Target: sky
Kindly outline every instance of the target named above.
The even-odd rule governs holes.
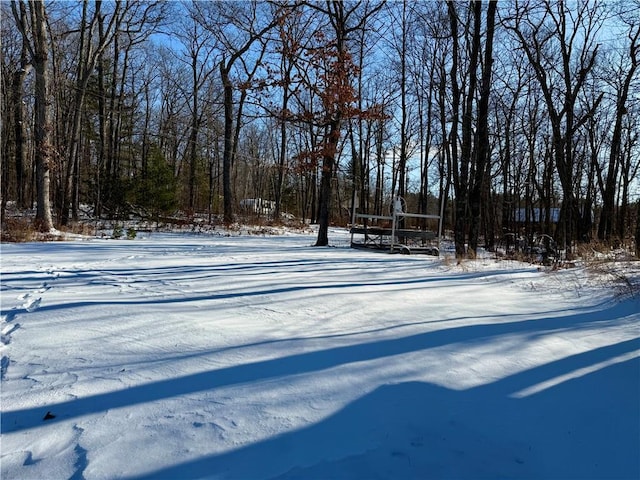
[[[640,477],[640,298],[629,295],[628,285],[640,281],[638,262],[607,262],[597,271],[583,266],[551,272],[531,264],[486,257],[457,264],[443,248],[443,256],[397,255],[351,249],[345,230],[331,230],[331,247],[313,247],[315,232],[259,228],[201,233],[140,233],[135,240],[100,238],[2,245],[1,318],[1,476],[8,479],[213,479],[608,478],[630,479]]]

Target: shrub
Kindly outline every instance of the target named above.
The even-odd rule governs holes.
[[[0,240],[3,242],[26,242],[34,240],[37,233],[31,220],[25,217],[16,217],[12,218],[6,218],[2,225],[2,228],[0,234]]]
[[[117,239],[123,238],[122,237],[124,233],[123,230],[123,227],[119,225],[115,225],[113,229],[112,236],[112,238]]]

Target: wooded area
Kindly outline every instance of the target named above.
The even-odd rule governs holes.
[[[1,3],[2,227],[4,231],[8,201],[20,209],[36,208],[34,223],[42,232],[76,223],[82,211],[97,217],[119,219],[135,215],[153,220],[178,215],[211,223],[233,223],[245,198],[271,200],[275,208],[250,212],[276,221],[288,215],[320,225],[317,245],[327,245],[329,224],[347,225],[354,205],[360,213],[388,213],[393,196],[403,196],[412,212],[437,215],[443,205],[445,228],[453,233],[457,255],[474,255],[479,245],[491,248],[508,233],[532,239],[535,234],[550,234],[569,254],[581,241],[633,246],[640,257],[640,76],[640,0],[609,2],[549,0],[480,2],[280,1],[199,2],[121,1],[18,1]]]

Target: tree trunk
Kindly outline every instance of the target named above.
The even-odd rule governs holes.
[[[328,246],[328,228],[330,219],[332,188],[332,181],[335,165],[335,159],[340,133],[340,118],[337,118],[330,124],[329,129],[328,140],[325,153],[323,156],[323,160],[320,184],[320,190],[318,214],[318,222],[319,226],[317,240],[315,246]]]
[[[276,184],[274,190],[275,210],[273,216],[276,221],[280,219],[282,206],[282,196],[284,183],[287,154],[287,126],[285,118],[288,107],[290,78],[290,70],[288,67],[285,72],[282,101],[282,119],[280,125],[280,145],[276,176]]]
[[[620,149],[622,140],[623,122],[624,117],[627,113],[627,101],[630,87],[639,63],[638,58],[638,41],[640,38],[640,28],[638,28],[635,33],[630,35],[632,42],[629,50],[631,62],[629,70],[624,79],[621,90],[617,93],[615,122],[611,142],[608,167],[605,187],[602,196],[603,205],[598,228],[598,238],[601,240],[609,240],[614,228],[616,180],[618,176],[618,168],[620,164]]]
[[[477,82],[476,75],[479,44],[474,44],[471,54],[468,71],[469,83],[466,94],[466,99],[462,114],[462,123],[461,127],[462,135],[460,158],[458,158],[458,127],[460,123],[460,108],[462,93],[458,81],[458,58],[459,54],[458,25],[458,15],[453,2],[447,2],[452,42],[452,58],[450,70],[452,113],[449,146],[451,150],[451,170],[455,195],[455,220],[454,233],[456,256],[460,258],[466,254],[466,239],[468,203],[468,180],[472,149],[472,108]]]
[[[24,82],[31,67],[27,59],[27,46],[23,44],[20,57],[20,65],[17,71],[13,74],[12,87],[13,111],[13,123],[15,146],[16,189],[17,202],[18,208],[25,208],[27,204],[26,197],[26,181],[25,168],[27,164],[27,152],[25,126],[24,87]],[[24,10],[24,5],[21,1],[20,5],[21,13],[26,17]]]
[[[199,128],[199,112],[198,107],[199,87],[197,75],[197,69],[196,60],[195,56],[192,60],[192,79],[193,83],[191,121],[191,126],[189,140],[189,169],[188,192],[188,207],[190,212],[193,213],[195,208],[195,191],[197,164],[197,147]]]
[[[99,141],[97,143],[97,172],[94,213],[98,218],[102,215],[106,192],[109,175],[107,163],[107,156],[108,152],[107,139],[106,104],[105,73],[106,65],[102,54],[100,55],[97,62],[96,71],[97,78],[98,130]]]
[[[229,77],[229,72],[225,67],[224,59],[220,64],[220,71],[223,83],[224,93],[224,137],[223,160],[223,217],[225,225],[233,223],[233,206],[231,182],[231,177],[233,138],[233,86]]]
[[[490,1],[487,10],[485,52],[479,103],[478,104],[477,137],[477,144],[475,150],[475,175],[470,192],[471,221],[469,239],[470,250],[477,253],[481,216],[481,207],[484,184],[490,180],[486,176],[489,159],[489,138],[488,125],[489,99],[491,90],[493,38],[495,23],[496,7],[497,1]],[[480,17],[482,2],[475,2],[474,7],[476,18],[476,34],[480,36]]]
[[[407,97],[407,69],[406,65],[407,33],[407,2],[402,2],[402,9],[401,45],[400,58],[400,86],[401,114],[400,137],[400,148],[398,166],[398,186],[397,193],[401,198],[406,196],[407,147],[409,142],[408,126]],[[399,221],[399,228],[404,228],[404,216]]]
[[[447,142],[450,173],[453,183],[455,198],[454,212],[455,216],[454,223],[454,237],[456,256],[461,258],[465,253],[465,228],[466,200],[465,196],[466,188],[460,188],[458,150],[458,134],[460,99],[460,90],[457,77],[458,71],[458,55],[459,51],[458,34],[458,19],[454,3],[447,3],[452,44],[451,64],[449,74],[451,85],[451,124]],[[446,86],[443,80],[440,87],[442,95]]]
[[[31,12],[33,29],[33,64],[35,72],[35,121],[34,132],[36,169],[37,203],[36,219],[37,227],[40,231],[47,232],[53,229],[50,196],[50,172],[52,157],[52,146],[51,135],[52,129],[50,96],[49,87],[47,22],[44,2],[32,0],[29,4]]]
[[[84,0],[83,3],[80,33],[79,58],[76,72],[75,89],[70,137],[67,139],[68,149],[66,169],[61,188],[60,201],[58,214],[60,223],[66,225],[69,219],[69,210],[71,206],[73,220],[77,220],[78,201],[76,193],[78,188],[79,156],[83,113],[88,83],[95,70],[97,64],[113,35],[118,23],[120,4],[116,3],[110,20],[105,30],[104,21],[105,17],[101,12],[102,1],[94,1],[94,11],[90,19],[88,10],[89,2]],[[94,39],[94,27],[99,23],[97,43]]]

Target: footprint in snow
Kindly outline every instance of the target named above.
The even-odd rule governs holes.
[[[23,306],[27,312],[32,312],[36,310],[40,307],[41,301],[41,297],[32,300],[25,303]]]
[[[10,360],[8,356],[3,356],[0,360],[0,379],[4,380],[7,370],[10,364]]]
[[[18,315],[19,311],[18,307],[12,307],[11,311],[8,312],[4,315],[0,316],[0,324],[10,323],[13,322],[17,315]]]
[[[19,322],[15,324],[10,324],[5,326],[2,330],[0,336],[0,343],[4,345],[8,345],[11,341],[11,334],[20,327],[20,326]]]

